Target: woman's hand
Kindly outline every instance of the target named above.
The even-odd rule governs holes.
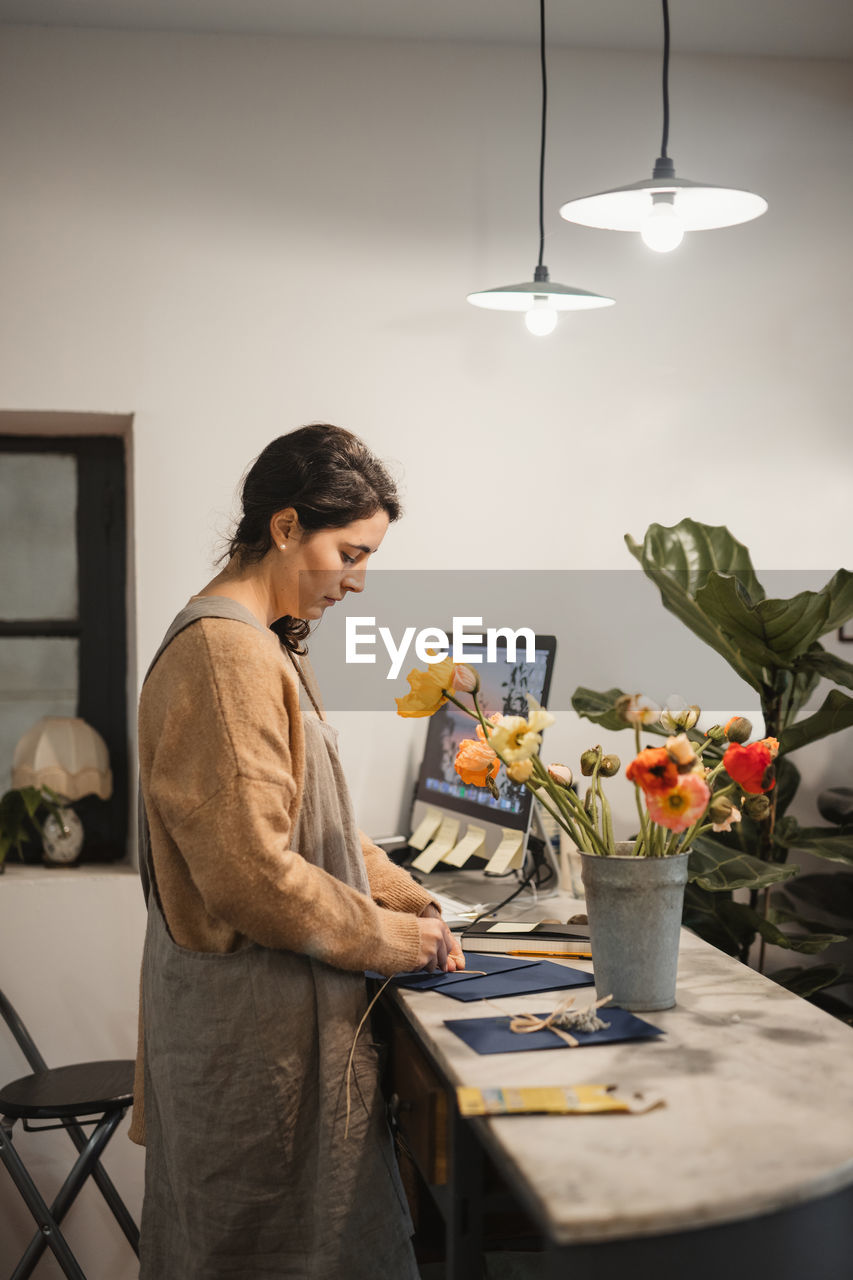
[[[450,931],[441,917],[440,912],[434,904],[430,903],[417,919],[420,933],[420,941],[417,968],[425,968],[430,971],[441,970],[452,973],[465,968],[465,959],[458,941]]]

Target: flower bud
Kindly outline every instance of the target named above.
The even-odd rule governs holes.
[[[548,765],[548,772],[551,779],[561,787],[568,789],[572,786],[573,778],[572,770],[566,765],[557,763]]]
[[[719,743],[725,740],[726,736],[725,730],[722,726],[715,724],[706,731],[706,737],[715,743]]]
[[[745,717],[736,715],[730,718],[724,728],[724,732],[729,741],[742,744],[747,742],[753,731],[752,723]]]
[[[728,796],[718,795],[711,800],[708,811],[708,815],[713,823],[718,824],[727,821],[735,806],[732,801]]]
[[[588,777],[592,775],[599,760],[601,755],[601,748],[599,747],[588,749],[581,755],[580,762],[581,772],[583,776]]]
[[[474,694],[478,692],[480,685],[479,677],[476,671],[466,663],[453,664],[452,687],[457,691],[469,694]]]
[[[529,779],[533,771],[533,765],[532,758],[528,758],[513,762],[506,766],[507,775],[516,783],[524,783]]]
[[[607,754],[602,757],[599,771],[602,776],[607,777],[615,776],[619,771],[621,767],[621,762],[619,757],[614,754]]]
[[[745,814],[754,821],[761,821],[767,818],[770,811],[770,801],[767,795],[763,794],[755,794],[747,797],[744,802],[743,807]]]
[[[721,795],[713,798],[707,814],[711,819],[713,831],[718,833],[731,831],[732,825],[741,820],[741,813],[728,797]]]

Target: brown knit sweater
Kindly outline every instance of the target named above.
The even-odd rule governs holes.
[[[420,935],[415,918],[431,901],[430,896],[363,835],[362,843],[371,899],[306,860],[289,846],[300,805],[304,774],[304,742],[296,671],[274,635],[231,619],[205,618],[190,625],[171,642],[144,685],[139,710],[139,755],[142,789],[150,829],[152,861],[160,900],[169,930],[178,944],[191,950],[226,953],[253,941],[265,946],[305,953],[345,970],[374,969],[387,975],[414,967]],[[144,1142],[142,1016],[131,1139]]]

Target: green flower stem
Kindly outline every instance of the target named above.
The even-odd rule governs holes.
[[[533,766],[537,781],[536,785],[528,784],[537,799],[542,803],[539,791],[543,789],[560,810],[564,821],[557,819],[579,848],[588,853],[598,852],[606,854],[607,850],[598,840],[599,850],[593,846],[597,839],[595,831],[590,828],[588,817],[575,793],[569,788],[564,788],[554,783],[538,755],[532,757]]]

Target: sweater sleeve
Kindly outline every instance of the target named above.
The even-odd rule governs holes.
[[[436,905],[430,894],[416,882],[408,872],[393,863],[386,853],[360,831],[361,844],[372,897],[380,905],[398,912],[410,912],[419,916],[428,905]]]
[[[308,861],[290,847],[302,762],[293,756],[292,718],[299,715],[298,697],[276,647],[248,626],[217,620],[214,625],[194,625],[173,642],[168,679],[157,682],[159,663],[147,683],[152,686],[147,709],[157,730],[147,735],[140,705],[141,757],[146,804],[154,809],[184,861],[206,911],[250,939],[268,947],[294,950],[350,971],[371,968],[387,974],[415,967],[420,933],[414,915],[388,910]],[[142,735],[155,738],[148,769],[142,755]]]

